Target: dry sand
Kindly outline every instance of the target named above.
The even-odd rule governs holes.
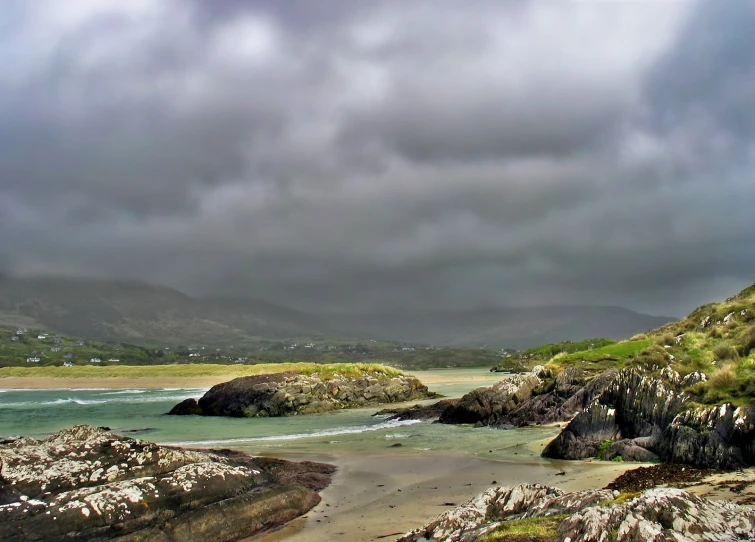
[[[331,485],[322,492],[322,502],[306,516],[293,521],[279,531],[251,538],[256,542],[305,542],[339,540],[358,541],[393,540],[407,531],[421,526],[439,514],[465,501],[492,486],[525,483],[541,483],[559,487],[567,491],[603,487],[623,472],[639,465],[605,462],[503,462],[479,457],[408,453],[400,454],[351,455],[307,458],[333,463],[339,468]],[[301,460],[305,457],[285,456],[286,459]],[[565,475],[556,474],[563,468]]]
[[[238,374],[230,373],[201,377],[118,377],[96,378],[85,377],[79,378],[49,377],[0,377],[0,389],[52,389],[75,388],[107,388],[120,389],[143,388],[173,388],[180,387],[191,388],[195,387],[200,388],[207,387],[236,378]],[[482,385],[490,385],[491,381],[504,378],[504,374],[498,373],[464,374],[463,369],[455,371],[447,370],[407,372],[411,374],[416,374],[425,385],[433,385],[453,383],[478,383]]]

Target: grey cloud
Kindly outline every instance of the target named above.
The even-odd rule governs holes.
[[[747,48],[752,7],[748,4],[675,3],[598,5],[582,2],[415,2],[294,2],[182,2],[170,1],[111,5],[94,13],[79,12],[80,5],[18,3],[3,15],[16,33],[0,41],[0,51],[25,52],[29,62],[9,67],[0,89],[0,256],[12,272],[110,276],[162,282],[190,292],[258,297],[299,307],[338,310],[374,308],[449,308],[499,304],[578,303],[616,304],[659,313],[679,313],[752,282],[755,252],[748,249],[755,224],[748,202],[752,202],[753,130],[744,104],[755,96]],[[44,19],[36,10],[59,9],[66,16]],[[42,31],[54,41],[51,49],[34,40]]]

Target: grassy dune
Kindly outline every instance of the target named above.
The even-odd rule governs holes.
[[[394,376],[403,375],[402,371],[376,363],[364,364],[356,364],[276,363],[275,364],[241,365],[193,364],[130,366],[22,367],[0,368],[0,385],[3,378],[50,378],[73,379],[102,379],[115,378],[138,379],[173,378],[201,378],[214,377],[233,378],[245,376],[293,371],[303,374],[319,374],[321,378],[328,379],[338,375],[349,377],[356,377],[364,374]]]

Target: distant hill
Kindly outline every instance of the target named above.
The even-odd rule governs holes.
[[[18,278],[3,276],[0,280],[0,325],[15,325],[45,329],[95,340],[165,345],[196,344],[218,345],[243,343],[256,338],[310,337],[316,335],[344,338],[376,339],[442,346],[475,346],[525,348],[547,343],[596,337],[620,339],[661,326],[674,319],[642,314],[618,307],[565,306],[528,308],[498,308],[445,312],[419,312],[344,314],[339,315],[306,313],[257,300],[218,298],[193,298],[171,288],[134,282],[59,278]]]

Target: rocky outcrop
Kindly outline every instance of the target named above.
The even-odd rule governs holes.
[[[389,415],[391,420],[437,420],[447,408],[455,406],[460,399],[445,399],[428,405],[418,404],[403,408],[390,408],[384,409],[376,413],[374,416]]]
[[[606,490],[590,490],[573,493],[565,493],[559,489],[538,485],[523,484],[512,488],[491,488],[460,506],[442,514],[425,526],[405,534],[396,542],[472,542],[495,532],[505,533],[507,529],[514,526],[522,538],[511,537],[512,540],[557,540],[561,542],[664,542],[671,540],[728,542],[751,540],[755,527],[755,510],[726,502],[713,502],[677,489],[652,489],[635,498],[621,502],[618,491]],[[526,535],[526,527],[536,525],[538,518],[553,524],[552,533]]]
[[[613,380],[619,371],[609,370],[597,376],[592,375],[579,368],[567,368],[550,381],[546,381],[547,385],[535,391],[538,392],[509,412],[492,421],[488,424],[496,427],[503,426],[513,426],[518,427],[568,421],[589,406],[597,395],[601,393]]]
[[[455,424],[475,424],[486,425],[506,414],[531,397],[534,391],[543,381],[533,372],[524,374],[514,375],[504,379],[490,387],[476,389],[466,394],[455,404],[445,409],[439,419],[440,423]]]
[[[254,417],[269,417],[316,413],[341,409],[430,398],[438,396],[430,391],[415,377],[402,375],[392,377],[379,373],[363,373],[361,377],[354,378],[337,375],[327,379],[320,378],[319,374],[305,375],[290,372],[239,378],[213,386],[199,401],[187,400],[175,406],[169,413],[175,415],[198,414],[209,416]]]
[[[675,488],[650,489],[640,496],[625,503],[608,507],[592,506],[567,518],[557,527],[560,534],[559,541],[584,542],[601,542],[609,540],[620,542],[662,542],[673,540],[736,542],[752,539],[755,528],[755,510],[727,502],[711,501]]]
[[[726,404],[719,407],[697,408],[685,410],[676,415],[671,423],[665,430],[662,437],[656,444],[660,455],[667,461],[714,468],[731,469],[755,465],[755,407],[736,407]]]
[[[187,541],[225,541],[236,540],[278,526],[308,511],[320,501],[316,492],[293,479],[284,481],[264,469],[252,458],[238,454],[234,456],[166,447],[113,434],[102,428],[78,426],[58,433],[43,441],[21,438],[0,444],[0,540],[23,541],[63,539],[73,541],[116,539],[122,542],[153,540],[160,542]],[[334,471],[331,466],[312,463],[295,467],[327,477]]]
[[[664,461],[682,463],[704,468],[731,469],[755,464],[755,408],[735,408],[730,405],[698,409],[687,409],[692,398],[681,391],[685,387],[703,380],[705,376],[700,373],[693,373],[683,378],[673,370],[664,369],[659,377],[648,376],[636,369],[620,371],[586,409],[575,417],[556,439],[545,448],[543,456],[564,459],[583,459],[599,455],[603,459],[611,459],[619,455],[626,460],[650,461],[659,458]]]
[[[439,418],[439,422],[451,424],[463,423],[504,428],[519,427],[569,421],[591,404],[596,396],[602,393],[618,374],[617,370],[610,370],[596,376],[578,368],[569,368],[556,375],[538,365],[529,373],[508,377],[491,387],[476,389],[462,397],[457,403],[444,409]]]

